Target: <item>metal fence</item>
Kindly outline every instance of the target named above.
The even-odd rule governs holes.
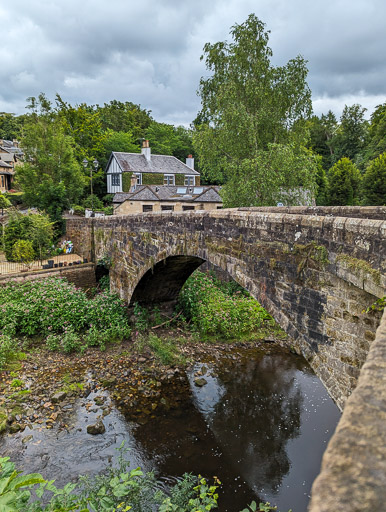
[[[89,262],[85,259],[76,254],[65,254],[49,257],[44,260],[38,260],[28,263],[10,262],[6,260],[5,255],[0,254],[0,275],[5,275],[23,272],[36,271],[46,269],[60,268],[77,265]]]

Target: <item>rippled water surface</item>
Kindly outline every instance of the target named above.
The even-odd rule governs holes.
[[[84,399],[78,401],[67,431],[28,429],[12,437],[4,437],[0,443],[1,454],[10,456],[24,472],[38,471],[62,484],[74,478],[75,474],[96,473],[103,470],[116,456],[116,449],[124,439],[129,448],[132,467],[140,465],[145,469],[155,469],[164,480],[172,480],[186,472],[199,473],[209,477],[216,475],[223,483],[219,505],[219,511],[237,512],[253,499],[269,501],[285,512],[290,508],[295,512],[306,511],[312,482],[319,471],[322,455],[340,417],[339,411],[304,359],[277,347],[266,350],[244,350],[215,364],[198,362],[188,374],[186,381],[177,386],[171,382],[161,399],[164,406],[154,410],[160,412],[139,423],[115,408],[104,418],[106,433],[97,437],[86,434],[86,425],[94,422],[99,410],[86,410]],[[200,388],[194,382],[198,375],[208,382]],[[21,440],[29,435],[34,436],[25,444]],[[94,398],[92,394],[87,397],[87,403]]]

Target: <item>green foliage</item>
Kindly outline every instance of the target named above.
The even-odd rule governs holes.
[[[88,208],[90,209],[93,207],[95,211],[96,210],[102,210],[103,208],[103,203],[99,197],[94,194],[92,196],[91,193],[88,197],[83,200],[82,205],[84,208]]]
[[[201,78],[199,90],[203,109],[198,116],[200,120],[193,140],[200,159],[204,178],[218,183],[226,182],[223,192],[224,204],[228,206],[253,206],[276,204],[284,188],[291,192],[300,186],[313,191],[314,187],[316,167],[312,153],[306,149],[307,133],[304,121],[311,113],[311,92],[306,82],[307,70],[305,59],[299,56],[280,67],[271,66],[272,52],[268,45],[268,34],[264,24],[252,13],[243,24],[231,28],[232,42],[207,43],[204,47],[205,64],[212,75],[208,78]]]
[[[333,206],[338,205],[355,205],[359,203],[359,199],[361,180],[361,174],[355,165],[347,158],[342,158],[330,169],[328,177],[328,203]]]
[[[120,341],[131,335],[125,305],[118,296],[104,291],[89,300],[84,292],[62,278],[50,278],[40,281],[28,282],[21,284],[10,284],[0,289],[0,330],[10,335],[20,335],[29,336],[42,335],[47,336],[47,348],[69,352],[82,349],[90,345],[96,345],[103,348],[107,342]]]
[[[13,205],[12,204],[11,202],[7,197],[7,196],[0,192],[0,211],[1,211],[8,208]]]
[[[33,249],[38,258],[42,259],[49,255],[52,248],[53,240],[53,226],[48,216],[43,214],[35,214],[30,212],[25,215],[13,210],[10,216],[8,223],[5,230],[4,241],[4,249],[8,261],[20,261],[15,259],[13,252],[13,248],[16,242],[23,240],[32,243]]]
[[[377,299],[372,305],[368,307],[365,311],[367,313],[374,311],[378,311],[382,312],[386,306],[386,296]]]
[[[62,121],[55,113],[50,103],[42,93],[38,98],[29,98],[31,102],[29,106],[31,111],[24,125],[23,136],[21,142],[25,156],[24,162],[18,169],[16,180],[24,194],[24,199],[27,205],[44,209],[51,206],[50,215],[53,220],[57,220],[57,214],[53,215],[53,211],[62,211],[69,204],[76,201],[82,194],[84,186],[84,180],[79,163],[75,160],[74,143],[72,138],[66,134]],[[52,204],[59,200],[59,205]],[[61,185],[60,192],[57,188]]]
[[[152,121],[147,130],[145,135],[146,139],[149,139],[152,153],[157,154],[172,155],[184,162],[188,154],[193,154],[192,131],[181,126],[175,127],[169,124]]]
[[[212,276],[196,271],[188,279],[181,290],[178,303],[185,316],[192,321],[201,334],[216,334],[228,338],[239,336],[242,333],[252,332],[261,327],[264,321],[272,319],[258,302],[250,296],[246,296],[238,290],[234,293],[228,293],[222,288],[216,287],[216,282]]]
[[[23,124],[26,116],[24,115],[16,116],[11,113],[0,112],[0,138],[8,140],[19,139],[21,135],[22,129]]]
[[[361,153],[365,145],[368,127],[368,123],[364,118],[365,109],[358,104],[350,106],[345,105],[340,119],[340,123],[333,140],[335,162],[344,157],[354,160],[360,152]]]
[[[77,205],[73,205],[72,208],[74,211],[74,215],[81,216],[85,216],[85,208],[83,206]]]
[[[7,364],[14,359],[15,355],[15,343],[9,335],[0,333],[0,370],[4,369]]]
[[[364,205],[386,205],[386,151],[377,158],[371,161],[363,177],[363,187]]]
[[[140,153],[140,148],[139,139],[135,139],[135,137],[132,133],[125,131],[114,131],[110,129],[105,132],[106,137],[104,141],[104,153],[103,158],[100,163],[102,167],[105,167],[107,163],[110,156],[111,152],[117,152]]]
[[[126,132],[132,134],[135,140],[138,140],[145,137],[145,131],[151,123],[152,119],[150,115],[151,111],[141,108],[141,106],[130,102],[123,102],[114,100],[101,106],[97,105],[96,108],[99,113],[103,131],[113,130],[115,132]]]
[[[137,331],[142,332],[148,329],[150,325],[150,317],[148,309],[142,306],[137,302],[135,302],[133,306],[134,322],[134,326]]]
[[[386,103],[378,105],[373,113],[372,113],[370,122],[369,131],[369,138],[368,145],[366,151],[366,155],[368,159],[372,159],[377,157],[382,153],[386,152]]]
[[[17,262],[21,262],[27,266],[33,261],[35,257],[35,253],[31,242],[26,240],[17,240],[13,246],[12,251],[12,260]]]
[[[23,476],[20,471],[16,471],[14,463],[10,462],[9,457],[0,457],[0,510],[3,512],[16,512],[24,510],[30,498],[30,493],[27,489],[31,488],[37,484],[43,483],[44,479],[41,475],[36,473]]]

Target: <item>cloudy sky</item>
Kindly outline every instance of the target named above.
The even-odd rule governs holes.
[[[200,57],[204,43],[229,39],[229,28],[236,23],[242,23],[252,11],[263,21],[271,32],[270,45],[274,52],[273,63],[279,65],[301,53],[308,61],[309,73],[308,81],[313,94],[314,112],[319,115],[331,108],[339,117],[345,104],[361,103],[371,113],[375,106],[386,101],[386,0],[103,0],[2,0],[0,4],[2,75],[0,83],[0,111],[19,113],[25,112],[26,98],[44,92],[52,100],[57,92],[69,103],[102,104],[114,99],[134,102],[151,111],[157,121],[188,125],[195,117],[200,105],[196,92],[200,77],[207,73]]]

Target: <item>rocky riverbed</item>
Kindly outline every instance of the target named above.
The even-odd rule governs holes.
[[[107,401],[104,393],[107,389],[116,407],[125,411],[125,416],[141,424],[146,423],[152,416],[155,409],[162,407],[167,410],[178,406],[178,397],[180,393],[174,392],[176,387],[185,388],[189,386],[185,373],[185,368],[189,368],[197,360],[214,362],[220,359],[237,360],[237,350],[267,346],[273,339],[262,340],[254,342],[228,344],[224,343],[204,344],[193,342],[187,337],[185,344],[179,348],[187,364],[174,366],[163,364],[146,348],[140,353],[133,341],[111,346],[104,352],[97,349],[90,349],[84,354],[72,354],[68,355],[50,352],[41,348],[30,351],[16,369],[0,372],[0,432],[15,433],[37,424],[41,429],[52,429],[55,425],[60,429],[68,429],[70,416],[75,402],[81,398],[86,411],[98,412],[96,426],[90,424],[89,433],[93,434],[103,432],[103,418],[109,414],[112,406],[111,401]],[[199,370],[196,379],[196,386],[205,385],[205,379]],[[165,386],[170,390],[165,398]],[[167,385],[173,383],[172,389]]]

